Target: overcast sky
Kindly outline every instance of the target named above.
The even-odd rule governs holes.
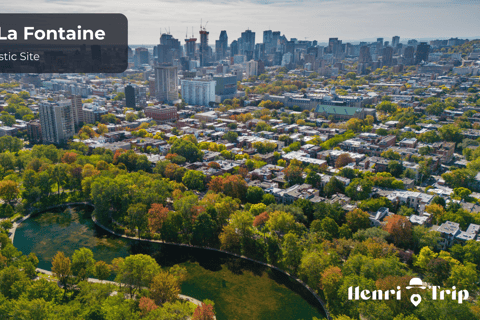
[[[192,33],[192,26],[197,39],[201,18],[204,24],[208,21],[207,30],[211,33],[209,42],[212,46],[222,30],[227,30],[229,42],[239,37],[241,32],[249,28],[256,33],[256,42],[263,42],[263,30],[279,30],[289,38],[326,41],[331,37],[352,41],[382,37],[390,41],[392,36],[398,35],[403,39],[466,37],[471,39],[480,37],[480,0],[384,0],[286,0],[282,1],[270,0],[183,0],[179,1],[151,0],[79,0],[20,0],[18,1],[2,1],[2,13],[124,13],[129,21],[129,44],[157,44],[159,40],[160,28],[169,28],[172,35],[183,42],[187,27],[189,38]]]

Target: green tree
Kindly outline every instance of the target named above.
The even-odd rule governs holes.
[[[228,132],[224,134],[222,138],[230,142],[231,143],[236,142],[239,134],[234,131],[228,131]]]
[[[130,230],[136,230],[139,237],[146,230],[148,226],[148,222],[147,209],[146,205],[142,203],[137,203],[129,206],[127,212],[127,219]]]
[[[217,224],[208,213],[202,212],[197,216],[193,225],[192,239],[192,243],[199,245],[210,245],[214,242],[215,238],[218,233],[216,232],[217,228]]]
[[[325,185],[323,190],[325,194],[327,197],[331,197],[334,194],[339,193],[343,193],[345,189],[344,185],[340,180],[335,177],[331,177],[330,179]]]
[[[159,306],[167,302],[172,302],[176,300],[178,295],[180,292],[180,288],[178,283],[175,277],[167,272],[160,272],[152,278],[149,288],[151,297]]]
[[[389,172],[395,177],[400,177],[400,176],[403,172],[403,165],[397,161],[390,161],[388,165],[388,172]]]
[[[99,279],[100,280],[105,280],[110,276],[111,272],[111,268],[108,264],[103,261],[97,261],[94,266],[94,271],[95,277]]]
[[[206,188],[204,182],[206,177],[202,172],[194,170],[190,170],[185,173],[185,174],[182,179],[183,184],[189,189],[192,190],[197,190],[202,191]]]
[[[373,182],[368,178],[362,179],[359,178],[352,180],[350,184],[345,188],[346,195],[355,200],[363,200],[368,198],[371,192],[373,186]]]
[[[364,229],[368,228],[370,226],[370,222],[368,213],[363,211],[362,210],[357,208],[351,211],[346,214],[346,220],[347,224],[353,232],[356,232],[357,230]]]
[[[264,194],[264,192],[262,188],[258,187],[248,187],[246,197],[247,202],[254,204],[260,203],[262,201]]]
[[[90,249],[86,248],[81,248],[77,250],[76,249],[72,257],[72,262],[71,267],[73,275],[77,277],[81,280],[86,280],[89,276],[94,274],[95,260],[93,257],[93,253]]]
[[[66,257],[63,252],[58,251],[52,261],[52,271],[59,280],[62,285],[63,285],[64,289],[64,298],[66,295],[68,287],[72,274],[71,266],[71,262],[70,258]]]
[[[295,273],[297,271],[301,261],[302,255],[302,249],[297,236],[293,233],[289,233],[284,236],[282,247],[282,262],[286,269],[291,270]]]
[[[170,150],[170,153],[175,153],[186,158],[189,162],[201,161],[203,157],[203,153],[200,150],[195,144],[190,141],[185,140],[181,139],[177,139],[173,144]]]
[[[447,281],[449,285],[457,287],[457,290],[467,290],[470,292],[476,292],[478,289],[477,280],[478,282],[478,276],[475,264],[467,262],[463,265],[454,265],[451,270],[451,274]]]
[[[117,274],[115,281],[126,284],[129,288],[129,292],[131,295],[143,287],[148,287],[154,278],[160,271],[160,267],[152,257],[142,254],[138,254],[129,256],[119,261],[118,266]]]
[[[454,124],[450,124],[440,127],[438,130],[444,140],[452,142],[461,142],[463,137],[462,132],[462,128],[461,128]]]

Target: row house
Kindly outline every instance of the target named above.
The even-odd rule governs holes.
[[[265,190],[265,192],[273,195],[278,203],[286,204],[290,204],[294,202],[299,199],[316,200],[314,199],[319,198],[319,190],[314,188],[308,184],[304,184],[300,185],[295,185],[287,189],[271,188]]]
[[[396,190],[390,193],[387,197],[392,203],[399,205],[405,205],[415,210],[420,213],[422,213],[425,211],[425,207],[433,200],[434,196],[424,193],[410,191]]]

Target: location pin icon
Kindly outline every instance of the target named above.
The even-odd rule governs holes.
[[[413,294],[410,299],[412,304],[416,307],[419,305],[422,299],[420,295],[418,294]]]

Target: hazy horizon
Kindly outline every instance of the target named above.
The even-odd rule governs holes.
[[[92,0],[75,1],[71,0],[25,0],[3,4],[3,13],[123,13],[129,19],[129,43],[133,45],[151,45],[159,43],[160,31],[170,30],[170,34],[184,43],[185,35],[188,27],[188,37],[192,37],[192,26],[195,38],[199,38],[200,20],[205,25],[208,20],[209,44],[213,45],[218,38],[221,30],[227,30],[229,44],[240,36],[241,32],[250,29],[256,33],[256,43],[263,42],[263,30],[279,31],[288,38],[316,40],[320,43],[328,41],[328,38],[336,37],[346,42],[370,41],[382,36],[386,41],[391,41],[392,36],[399,35],[402,41],[408,39],[447,39],[453,37],[479,39],[480,18],[478,20],[478,11],[480,0],[446,0],[442,1],[392,0],[385,1],[371,0],[358,0],[354,2],[343,0],[325,0],[321,1],[305,0],[294,1],[244,0],[239,1],[223,0],[194,0],[180,1],[140,0],[128,3],[110,0],[99,2]]]

